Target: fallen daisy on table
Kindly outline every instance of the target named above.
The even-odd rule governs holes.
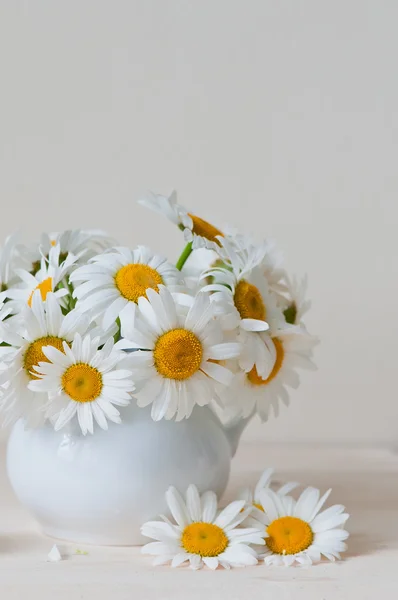
[[[255,487],[254,492],[248,487],[240,490],[239,495],[239,499],[245,500],[247,504],[253,507],[251,515],[255,517],[259,511],[263,511],[260,498],[260,492],[264,489],[270,489],[272,484],[272,477],[274,472],[274,468],[266,468],[260,477]],[[278,495],[287,495],[299,485],[295,482],[288,482],[280,487],[277,492]]]
[[[246,524],[255,527],[261,522],[265,536],[266,551],[262,556],[266,565],[277,565],[290,566],[296,562],[302,565],[310,565],[321,560],[322,555],[331,561],[341,558],[340,553],[346,550],[345,540],[350,536],[343,527],[349,517],[343,505],[334,505],[324,511],[320,512],[330,493],[330,489],[321,497],[318,489],[311,487],[307,487],[296,500],[290,496],[277,494],[269,489],[262,489],[259,493],[259,508],[256,512],[255,519],[252,515],[246,520]]]
[[[217,508],[217,498],[215,492],[207,491],[201,497],[195,485],[190,485],[186,493],[185,501],[174,487],[170,487],[166,493],[166,500],[170,511],[175,520],[174,524],[164,516],[162,521],[151,521],[144,524],[141,529],[143,535],[157,541],[149,543],[142,548],[142,553],[156,556],[154,564],[159,565],[171,562],[171,567],[176,567],[188,561],[192,569],[199,569],[204,565],[214,570],[220,565],[225,568],[257,565],[258,560],[256,551],[250,545],[264,545],[263,532],[258,524],[249,528],[239,527],[251,511],[244,500],[235,501],[219,512]]]
[[[297,483],[287,483],[276,493],[269,488],[273,469],[266,469],[256,486],[254,495],[248,490],[245,499],[235,501],[219,512],[217,508],[217,498],[214,492],[208,491],[201,496],[194,485],[189,485],[185,500],[173,486],[166,493],[166,501],[175,523],[161,515],[162,521],[149,521],[140,528],[143,536],[157,540],[144,545],[141,553],[155,556],[154,565],[170,563],[173,568],[189,562],[192,569],[199,569],[204,565],[214,570],[220,565],[224,568],[254,566],[262,559],[266,566],[290,566],[297,563],[306,567],[320,561],[322,556],[332,561],[341,558],[339,554],[347,549],[345,541],[349,535],[343,527],[349,517],[343,505],[335,505],[320,512],[330,493],[329,489],[321,498],[318,488],[307,487],[296,500],[288,494],[296,487]]]

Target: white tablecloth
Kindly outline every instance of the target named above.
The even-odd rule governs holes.
[[[58,563],[45,562],[54,541],[39,534],[33,521],[15,499],[6,478],[4,466],[4,447],[0,456],[0,600],[23,600],[35,598],[42,600],[180,600],[341,600],[395,600],[398,596],[398,454],[386,448],[264,444],[242,446],[233,462],[231,481],[223,501],[229,501],[241,485],[254,484],[265,466],[276,466],[279,481],[295,480],[322,488],[334,487],[329,502],[345,504],[351,516],[347,525],[351,535],[344,561],[335,564],[325,563],[309,568],[267,568],[262,565],[253,568],[194,572],[187,568],[152,567],[151,558],[142,556],[138,548],[79,547],[72,544],[57,542],[65,559]],[[76,554],[76,550],[87,551],[88,555]]]

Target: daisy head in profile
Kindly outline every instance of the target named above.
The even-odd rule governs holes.
[[[258,525],[248,528],[239,528],[240,524],[245,520],[250,511],[245,505],[244,501],[235,501],[219,512],[217,508],[217,498],[214,492],[209,491],[200,496],[196,487],[192,484],[187,490],[185,500],[173,486],[166,493],[167,504],[175,523],[168,520],[147,522],[142,526],[141,531],[143,535],[156,541],[149,543],[142,548],[142,553],[155,556],[155,564],[159,565],[171,562],[173,568],[188,562],[193,569],[199,569],[205,566],[214,570],[220,565],[225,568],[257,565],[257,554],[250,544],[264,545],[263,533]]]
[[[26,306],[22,312],[21,317],[4,321],[0,325],[0,338],[9,346],[3,347],[2,360],[2,368],[0,372],[0,385],[5,385],[0,398],[4,426],[15,422],[23,416],[28,426],[38,426],[44,422],[45,412],[48,402],[48,394],[43,390],[31,390],[28,384],[39,379],[38,365],[48,361],[43,349],[50,347],[63,351],[63,344],[69,345],[77,333],[83,334],[87,331],[89,324],[88,318],[74,311],[69,312],[65,317],[59,301],[53,292],[49,292],[43,302],[40,290],[36,290],[32,297],[31,307]],[[9,313],[9,302],[3,306],[6,317]]]
[[[117,247],[95,257],[86,265],[80,267],[72,273],[70,280],[75,286],[74,297],[78,299],[77,308],[83,312],[90,312],[93,318],[100,319],[103,327],[107,328],[119,318],[123,327],[125,322],[133,321],[137,303],[141,297],[146,297],[148,288],[158,293],[160,285],[167,286],[174,290],[178,290],[181,279],[180,272],[165,259],[152,253],[147,247],[140,246],[133,250],[123,247]]]
[[[177,202],[177,194],[174,189],[168,197],[150,192],[143,198],[137,201],[138,203],[164,216],[181,229],[184,233],[184,237],[187,242],[192,244],[192,249],[206,248],[212,250],[219,248],[220,243],[218,238],[225,236],[222,231],[208,222],[190,212]]]
[[[218,386],[228,386],[232,381],[233,373],[221,363],[239,355],[241,347],[235,340],[227,341],[208,294],[200,292],[195,298],[184,294],[177,301],[166,287],[160,286],[159,291],[148,289],[145,297],[141,297],[138,302],[138,309],[134,323],[130,320],[122,330],[122,334],[125,339],[120,342],[121,347],[140,349],[129,356],[129,362],[134,378],[139,384],[137,392],[138,405],[142,407],[152,405],[152,418],[155,420],[176,418],[178,420],[189,417],[195,405],[203,406],[210,403],[217,393]]]
[[[26,269],[15,269],[15,273],[20,281],[6,289],[5,294],[14,313],[18,313],[27,306],[31,307],[34,293],[37,289],[40,293],[41,299],[45,301],[48,293],[53,292],[58,299],[66,297],[70,294],[67,278],[75,265],[78,257],[71,253],[61,257],[60,245],[54,245],[49,252],[48,257],[42,256],[39,269],[34,275]]]
[[[275,565],[290,566],[296,562],[302,565],[309,565],[321,561],[321,555],[332,561],[340,558],[340,553],[346,551],[346,545],[345,541],[349,535],[344,526],[349,516],[342,505],[335,505],[321,511],[332,490],[328,490],[321,498],[318,488],[307,487],[296,500],[290,496],[279,495],[269,489],[264,489],[259,492],[259,500],[260,510],[256,512],[255,518],[248,517],[247,524],[256,527],[260,521],[265,537],[265,552],[263,556],[266,565]]]
[[[245,500],[246,504],[252,507],[252,511],[251,516],[255,517],[258,513],[258,511],[264,511],[261,504],[260,493],[265,489],[272,489],[272,479],[274,472],[274,468],[266,468],[261,475],[253,491],[250,487],[242,488],[239,493],[239,499]],[[277,494],[282,496],[288,494],[299,485],[295,482],[289,482],[284,484],[278,489]]]
[[[109,338],[101,349],[98,338],[92,338],[89,333],[83,337],[76,332],[71,345],[64,341],[60,349],[51,345],[41,348],[46,359],[36,367],[37,377],[29,383],[29,387],[33,392],[48,394],[50,401],[45,415],[54,423],[54,428],[57,432],[76,416],[83,435],[94,432],[94,421],[103,429],[108,429],[108,420],[117,423],[121,422],[120,414],[116,406],[125,407],[130,403],[134,389],[131,371],[123,367],[123,354],[115,349],[113,338]]]
[[[298,325],[304,328],[303,317],[311,307],[311,302],[307,297],[307,291],[308,283],[306,275],[300,280],[295,277],[291,278],[285,273],[286,287],[286,292],[280,297],[284,312],[285,319],[288,323]]]

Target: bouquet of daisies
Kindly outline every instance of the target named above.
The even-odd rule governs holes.
[[[281,402],[289,403],[288,387],[296,388],[299,383],[297,368],[315,368],[311,359],[316,339],[308,333],[302,319],[310,305],[306,297],[306,282],[289,279],[272,245],[233,231],[221,231],[179,205],[174,191],[169,197],[151,194],[139,202],[165,216],[184,232],[186,246],[175,266],[143,245],[133,249],[120,246],[101,231],[81,230],[43,236],[34,249],[20,244],[14,235],[6,240],[0,258],[0,410],[4,425],[23,418],[27,426],[39,426],[48,420],[57,431],[75,420],[84,434],[94,432],[95,425],[107,430],[109,421],[121,423],[124,408],[133,401],[140,407],[150,406],[153,420],[189,418],[195,406],[209,405],[228,419],[248,418],[257,412],[263,421],[268,418],[271,407],[276,416]]]

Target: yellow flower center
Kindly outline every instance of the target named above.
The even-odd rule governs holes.
[[[277,338],[273,338],[273,342],[275,346],[276,350],[276,358],[275,363],[271,372],[267,379],[263,379],[259,376],[255,365],[251,371],[247,373],[247,377],[251,384],[256,385],[265,385],[271,382],[276,376],[279,372],[282,366],[284,358],[284,349],[281,341]]]
[[[223,238],[223,233],[217,228],[212,225],[206,221],[190,213],[187,213],[193,222],[192,232],[195,234],[217,243],[220,246],[219,242],[216,238],[216,236],[222,236]]]
[[[36,366],[41,362],[50,362],[44,354],[42,348],[50,345],[63,352],[63,342],[64,340],[58,337],[51,336],[47,336],[38,339],[31,343],[24,354],[23,361],[23,365],[28,375],[32,379],[36,379],[40,378],[33,374],[34,368]]]
[[[79,363],[69,366],[62,376],[62,385],[64,392],[70,396],[74,401],[83,403],[94,401],[101,393],[103,385],[102,376],[100,372],[95,368],[85,363]]]
[[[241,280],[236,287],[234,297],[234,303],[242,319],[251,318],[265,321],[266,316],[266,309],[261,295],[257,287],[244,280]]]
[[[314,536],[310,525],[306,522],[296,517],[286,516],[277,519],[271,522],[267,529],[268,536],[265,541],[269,549],[272,552],[277,554],[288,555],[296,554],[306,549],[312,544]]]
[[[139,298],[142,296],[146,297],[146,290],[149,288],[154,289],[157,293],[159,289],[158,285],[163,283],[163,280],[159,273],[154,269],[144,264],[129,264],[123,267],[115,274],[115,283],[121,294],[125,298],[130,301],[137,303]]]
[[[33,298],[33,295],[36,290],[40,290],[41,297],[43,301],[45,301],[48,293],[53,291],[53,280],[50,276],[48,278],[44,280],[36,286],[30,295],[28,299],[28,303],[29,307],[31,307]]]
[[[195,522],[185,527],[185,528],[182,534],[181,542],[183,547],[188,553],[195,554],[206,557],[214,557],[224,552],[228,545],[228,538],[221,528],[211,523],[199,522]]]
[[[200,367],[203,355],[203,348],[201,343],[195,334],[190,331],[183,329],[174,329],[165,333],[159,337],[156,343],[154,351],[154,363],[157,370],[163,377],[171,379],[184,380],[192,376]]]

